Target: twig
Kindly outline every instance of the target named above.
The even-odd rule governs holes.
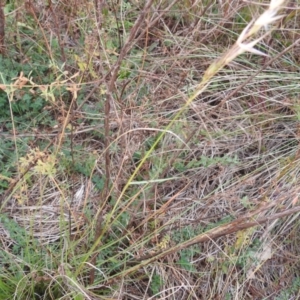
[[[261,212],[270,208],[273,204],[266,206],[246,215],[226,224],[219,226],[186,241],[173,247],[150,256],[145,256],[134,262],[134,266],[119,274],[115,276],[112,276],[109,282],[112,281],[121,276],[124,277],[156,261],[165,257],[166,256],[196,244],[203,243],[212,240],[214,240],[220,237],[234,233],[238,231],[243,230],[272,221],[276,219],[282,218],[300,212],[300,206],[285,210],[269,216],[265,216],[260,218],[255,218],[257,214],[261,213]],[[126,262],[127,266],[129,265],[129,262]]]

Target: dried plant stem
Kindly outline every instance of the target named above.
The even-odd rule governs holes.
[[[154,255],[147,256],[143,257],[136,262],[136,265],[117,275],[111,277],[111,280],[114,280],[119,277],[123,277],[128,275],[136,271],[141,268],[146,266],[166,256],[179,251],[186,248],[199,243],[203,243],[220,237],[253,227],[259,225],[300,212],[300,206],[285,210],[269,216],[260,217],[256,218],[257,215],[270,208],[270,204],[265,207],[259,209],[255,211],[226,224],[219,226],[179,244],[173,247],[161,252]]]
[[[3,54],[5,51],[4,38],[5,40],[5,17],[3,7],[4,4],[0,3],[0,54]]]
[[[47,37],[43,28],[37,16],[36,12],[34,8],[34,3],[33,5],[32,1],[29,1],[25,3],[25,6],[26,8],[33,17],[36,23],[37,24],[38,24],[43,36],[45,44],[46,47],[50,58],[51,58],[52,61],[54,61],[51,48],[48,41]]]
[[[120,67],[122,62],[134,44],[136,35],[139,29],[143,23],[146,15],[152,4],[154,0],[148,0],[143,9],[132,28],[128,40],[122,48],[117,61],[114,66],[111,72],[110,71],[111,75],[108,82],[106,84],[107,91],[106,92],[106,97],[104,111],[105,116],[104,121],[105,150],[106,149],[104,156],[105,158],[105,182],[103,191],[102,196],[102,202],[106,202],[110,194],[110,188],[109,190],[110,180],[110,154],[109,150],[110,142],[110,117],[111,107],[113,107],[115,113],[118,117],[117,109],[113,97],[113,93],[115,89],[115,85]],[[105,230],[105,226],[102,226],[102,221],[103,217],[100,212],[97,217],[96,228],[95,240],[94,245],[98,245]],[[95,0],[95,4],[97,21],[98,30],[100,29],[102,22],[101,10],[104,4],[104,1]],[[95,271],[93,268],[90,273],[90,281],[91,285],[94,281],[95,275]],[[96,254],[94,254],[91,263],[95,264]],[[100,42],[99,45],[100,48]]]

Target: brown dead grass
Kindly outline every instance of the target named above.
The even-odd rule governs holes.
[[[94,272],[85,265],[81,274],[82,265],[73,265],[78,281],[90,299],[95,299],[108,288],[110,297],[116,299],[298,299],[299,274],[298,204],[299,187],[299,63],[296,45],[285,52],[299,37],[299,17],[297,8],[288,3],[287,16],[260,45],[269,58],[244,53],[214,77],[205,92],[196,98],[170,129],[141,168],[119,203],[114,205],[140,160],[150,148],[159,132],[168,125],[172,117],[181,109],[211,63],[233,45],[238,35],[247,24],[249,16],[257,17],[264,7],[242,1],[226,1],[218,4],[208,1],[179,1],[170,8],[170,1],[153,4],[143,20],[135,23],[137,30],[135,36],[126,25],[126,20],[135,21],[143,4],[131,0],[131,7],[121,10],[121,4],[108,3],[102,10],[102,23],[94,26],[96,18],[92,1],[61,1],[49,7],[37,5],[28,0],[26,10],[16,13],[19,22],[28,20],[29,13],[49,57],[63,61],[69,73],[66,79],[70,88],[72,75],[79,71],[77,86],[84,92],[83,103],[70,108],[70,102],[61,97],[61,105],[52,105],[53,115],[62,127],[68,115],[74,127],[72,132],[50,128],[38,130],[38,134],[29,132],[3,135],[6,139],[21,138],[23,134],[36,136],[36,143],[48,138],[57,153],[57,165],[62,165],[62,150],[70,150],[70,144],[63,142],[71,136],[74,154],[72,159],[84,161],[92,157],[95,162],[89,176],[83,176],[58,168],[55,179],[31,174],[32,185],[10,191],[1,210],[15,220],[43,245],[52,245],[69,235],[75,244],[71,254],[82,256],[97,244],[91,256],[99,254],[114,240],[120,240],[110,255],[122,263],[118,270],[109,270],[109,256],[105,256],[108,262],[97,265],[96,260],[89,259],[89,263],[95,264]],[[256,226],[249,229],[228,231],[215,238],[210,238],[209,229],[242,219],[248,222],[257,222]],[[206,232],[208,240],[177,251],[172,249]],[[91,182],[94,175],[109,178],[108,183],[100,193]],[[9,236],[3,228],[2,248],[9,253]],[[155,276],[160,278],[159,295],[154,296],[152,284]],[[58,37],[58,47],[54,53],[48,41],[52,35]],[[272,215],[284,212],[295,208],[292,215],[272,219]],[[118,72],[131,72],[129,78],[117,79]],[[114,47],[109,43],[116,42],[123,40],[122,47]],[[85,215],[88,208],[92,210],[93,217]],[[256,215],[248,219],[243,218],[254,211]],[[119,217],[126,213],[127,218],[120,221]],[[78,56],[75,60],[69,49]],[[126,272],[132,267],[136,273]],[[279,59],[271,61],[277,54]],[[139,180],[147,183],[138,185]],[[253,75],[252,80],[243,85]],[[169,179],[161,182],[154,180]]]

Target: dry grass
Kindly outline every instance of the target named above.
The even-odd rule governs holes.
[[[0,148],[4,166],[1,175],[1,256],[0,299],[159,299],[298,299],[300,287],[299,264],[299,128],[300,109],[299,94],[299,7],[291,1],[252,2],[235,1],[87,1],[71,0],[51,3],[14,1],[6,7],[5,47],[9,51],[2,57],[12,61],[11,68],[19,63],[30,66],[34,75],[25,71],[7,82],[3,73],[0,88],[9,100],[9,114],[0,134],[3,144]],[[42,98],[46,103],[33,118],[20,119],[13,105],[22,101],[29,90],[33,102]]]

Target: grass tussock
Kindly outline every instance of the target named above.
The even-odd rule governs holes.
[[[0,299],[298,299],[300,287],[299,240],[299,138],[300,134],[299,65],[299,8],[294,1],[159,1],[14,1],[0,6],[0,122],[1,126],[0,165]]]

